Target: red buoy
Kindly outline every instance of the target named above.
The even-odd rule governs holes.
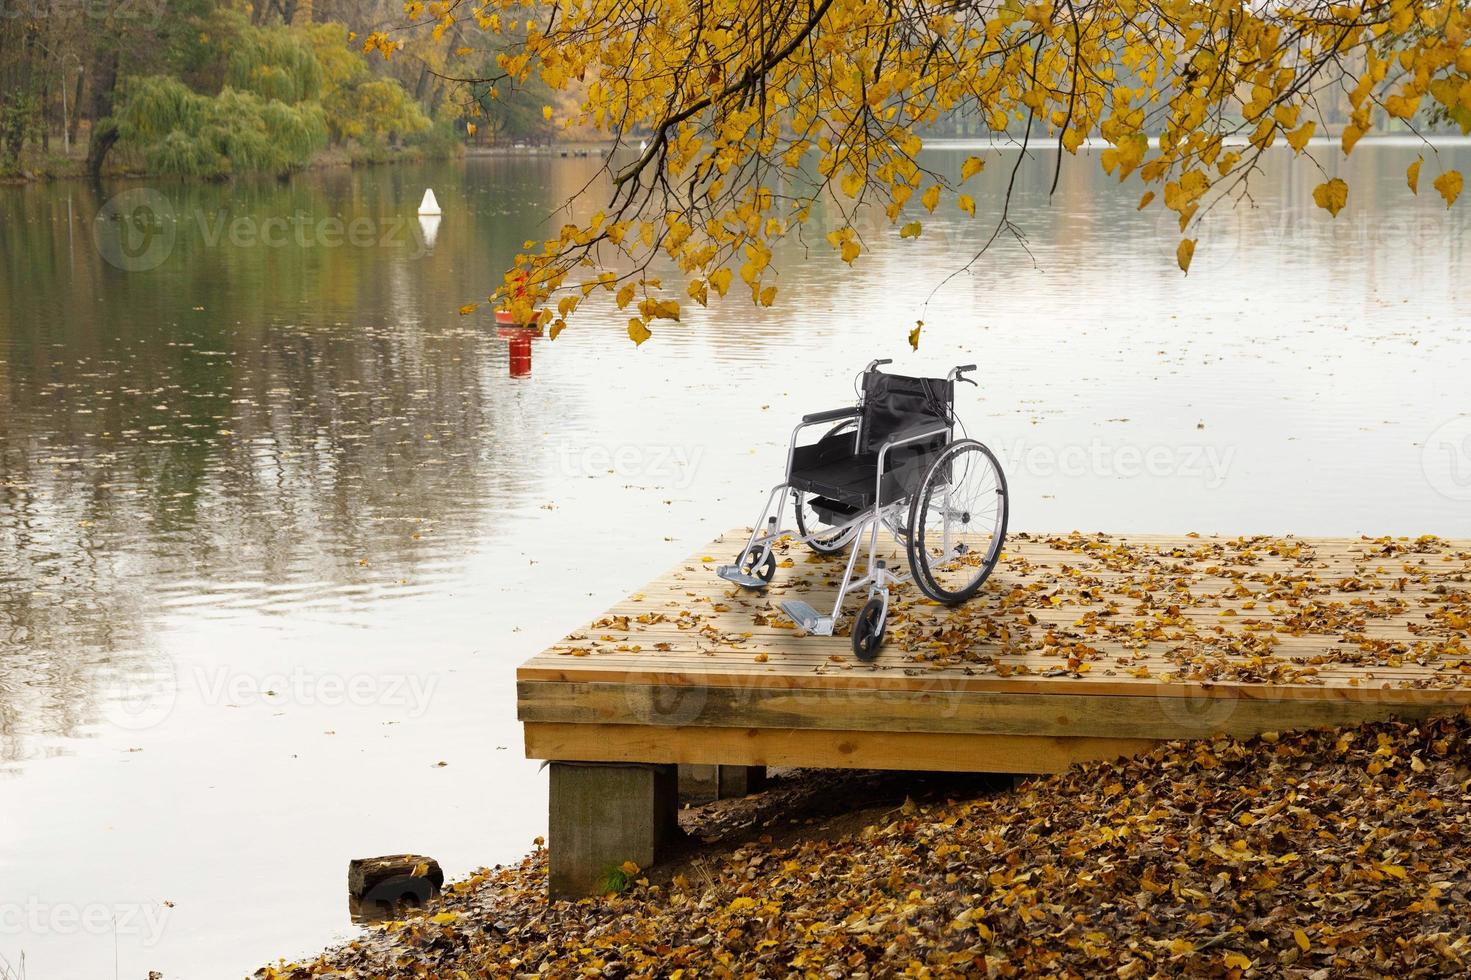
[[[530,376],[532,363],[531,342],[542,336],[541,325],[534,319],[530,322],[519,322],[515,314],[510,309],[496,309],[495,314],[499,336],[508,341],[509,353],[509,377],[516,378]],[[527,296],[527,274],[518,270],[509,277],[514,281],[513,295],[519,301]]]
[[[512,291],[513,297],[517,300],[525,299],[527,295],[527,274],[523,271],[518,270],[510,274],[509,278],[514,284]],[[497,309],[495,313],[496,321],[499,326],[512,326],[521,327],[530,325],[518,322],[514,313],[508,309]]]
[[[530,377],[532,365],[532,342],[542,336],[542,329],[536,325],[519,325],[517,326],[498,326],[497,335],[508,341],[509,359],[509,376],[513,378]]]

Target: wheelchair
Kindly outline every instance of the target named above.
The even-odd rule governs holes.
[[[1008,499],[1006,480],[994,454],[983,444],[966,436],[954,413],[954,391],[976,365],[956,366],[944,379],[909,377],[879,371],[890,359],[873,360],[857,378],[858,401],[854,406],[805,415],[792,432],[784,481],[771,490],[750,537],[733,564],[717,567],[717,576],[749,590],[764,589],[776,571],[775,544],[788,535],[821,555],[838,554],[852,546],[831,614],[822,614],[805,601],[789,598],[779,606],[805,634],[833,635],[849,593],[867,588],[867,599],[851,626],[852,647],[859,660],[873,661],[883,644],[892,587],[912,580],[926,597],[953,607],[973,597],[998,563],[1007,527]],[[881,528],[888,531],[907,554],[908,573],[895,572],[877,552]],[[799,446],[801,433],[822,424],[831,426],[817,441]],[[795,530],[781,527],[787,501],[792,504]],[[854,578],[859,553],[867,550],[864,575]]]

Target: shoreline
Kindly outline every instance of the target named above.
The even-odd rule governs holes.
[[[1168,743],[1131,759],[1091,764],[982,793],[939,777],[893,801],[913,774],[798,771],[791,797],[768,804],[750,796],[733,832],[702,833],[710,818],[683,810],[681,824],[700,844],[648,871],[625,864],[617,892],[578,901],[547,901],[546,850],[540,845],[520,863],[477,871],[404,920],[392,921],[313,957],[260,968],[254,980],[307,980],[312,977],[591,975],[816,975],[836,968],[846,975],[1109,975],[1131,980],[1151,975],[1320,977],[1368,971],[1422,977],[1464,969],[1471,958],[1471,925],[1462,914],[1471,849],[1464,827],[1471,803],[1463,789],[1470,760],[1471,712],[1415,723],[1385,722],[1240,740],[1228,737]],[[829,813],[808,815],[814,800]]]
[[[607,158],[618,144],[610,140],[575,140],[541,144],[516,143],[503,145],[472,146],[461,143],[450,154],[423,154],[400,149],[382,157],[355,154],[340,147],[325,150],[301,169],[282,176],[253,172],[216,178],[184,177],[121,167],[109,167],[99,176],[99,180],[173,180],[205,183],[264,178],[288,179],[296,173],[347,167],[363,167],[482,157],[546,156],[564,158]],[[0,175],[0,186],[93,180],[85,171],[85,153],[68,157],[53,156],[40,164],[65,163],[65,170],[54,171],[42,169]],[[1427,142],[1438,149],[1471,146],[1471,137],[1452,132],[1417,135],[1408,133],[1389,132],[1366,135],[1357,146],[1424,146]],[[1020,143],[987,138],[957,137],[936,137],[926,140],[924,149],[957,151],[978,149],[1002,152],[1020,150]],[[1334,135],[1314,136],[1307,145],[1315,149],[1336,147],[1339,141]],[[1081,148],[1090,152],[1107,147],[1107,142],[1090,137]],[[1042,143],[1028,148],[1033,152],[1056,150],[1056,145]],[[1227,145],[1244,145],[1246,140],[1230,140]],[[1273,149],[1286,148],[1284,144],[1274,144]]]
[[[239,179],[288,179],[296,174],[335,169],[400,165],[479,157],[510,157],[517,156],[606,157],[614,144],[610,142],[575,142],[535,145],[520,144],[478,147],[457,144],[452,153],[422,153],[409,149],[393,150],[384,155],[358,154],[339,147],[322,152],[300,169],[283,175],[255,172],[236,174],[218,178],[192,177],[156,173],[126,166],[106,166],[97,179],[102,181],[121,180],[176,181],[190,183],[224,183]],[[85,172],[86,156],[75,154],[69,157],[55,156],[34,165],[38,168],[0,176],[0,187],[71,182],[92,182],[93,178]],[[53,169],[54,164],[65,164]]]

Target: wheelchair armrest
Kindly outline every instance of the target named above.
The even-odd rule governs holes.
[[[860,414],[860,409],[856,406],[850,406],[843,408],[835,409],[804,415],[801,422],[805,425],[816,424],[854,417]]]
[[[934,436],[947,434],[950,430],[949,426],[943,423],[927,422],[911,426],[892,434],[885,442],[879,452],[880,469],[890,450],[900,445],[917,441]]]

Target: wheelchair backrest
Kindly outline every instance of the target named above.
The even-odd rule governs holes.
[[[864,378],[863,407],[859,443],[859,453],[877,452],[889,438],[901,430],[925,423],[950,424],[953,411],[953,383],[947,379],[919,378],[870,371]]]

